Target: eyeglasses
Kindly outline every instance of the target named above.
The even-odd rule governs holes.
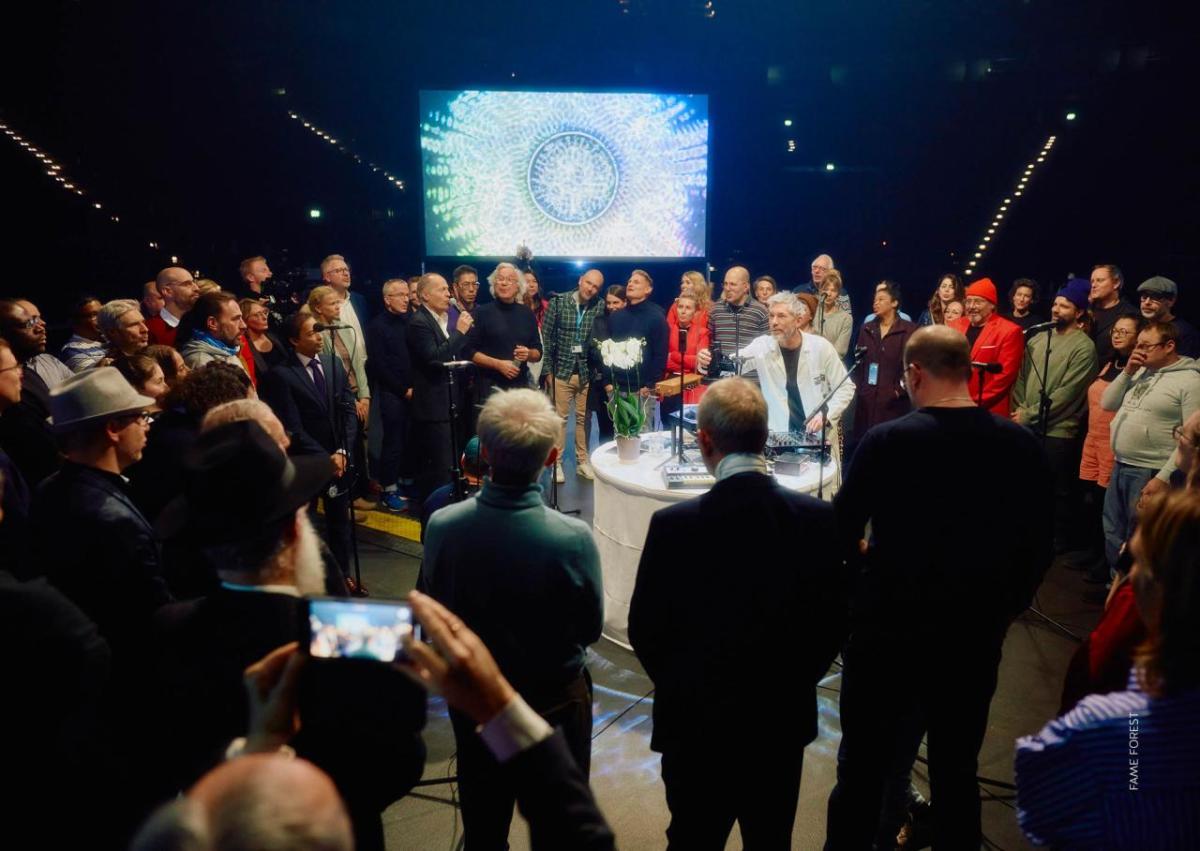
[[[1135,350],[1143,351],[1147,351],[1156,347],[1165,346],[1167,342],[1147,343],[1143,343],[1139,342],[1135,347]]]
[[[22,322],[17,322],[16,327],[22,329],[31,330],[35,328],[39,325],[43,325],[45,324],[41,316],[34,316]]]
[[[1116,337],[1123,337],[1132,336],[1136,331],[1129,329],[1113,328],[1111,332],[1111,336]]]

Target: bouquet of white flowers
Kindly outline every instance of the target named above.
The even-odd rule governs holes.
[[[645,340],[638,338],[618,342],[610,339],[599,342],[602,362],[613,371],[614,393],[608,404],[608,410],[614,425],[614,433],[620,437],[636,437],[641,433],[646,417],[639,395],[641,384],[639,367],[642,361]]]

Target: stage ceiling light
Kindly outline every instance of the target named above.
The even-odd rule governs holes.
[[[1076,120],[1077,116],[1076,112],[1071,111],[1066,114],[1066,121],[1072,121]]]
[[[836,167],[834,163],[830,162],[825,164],[825,169],[828,173],[834,171]]]
[[[785,119],[783,123],[785,127],[791,127],[793,124],[793,120],[789,118],[790,119]]]
[[[322,214],[321,209],[317,208],[310,208],[308,212],[310,219],[317,219],[321,218]]]

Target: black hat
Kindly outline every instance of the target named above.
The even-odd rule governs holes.
[[[224,424],[205,432],[184,456],[184,491],[164,508],[155,522],[156,533],[164,539],[180,536],[198,543],[219,544],[235,542],[291,514],[315,497],[333,475],[333,462],[325,455],[301,456],[291,460],[256,422],[247,420]]]

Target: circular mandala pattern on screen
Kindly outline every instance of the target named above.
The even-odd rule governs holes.
[[[568,131],[556,134],[545,140],[534,152],[529,162],[527,182],[531,197],[540,211],[556,222],[566,225],[584,225],[602,216],[613,203],[617,195],[619,176],[616,159],[601,140],[584,132]]]

